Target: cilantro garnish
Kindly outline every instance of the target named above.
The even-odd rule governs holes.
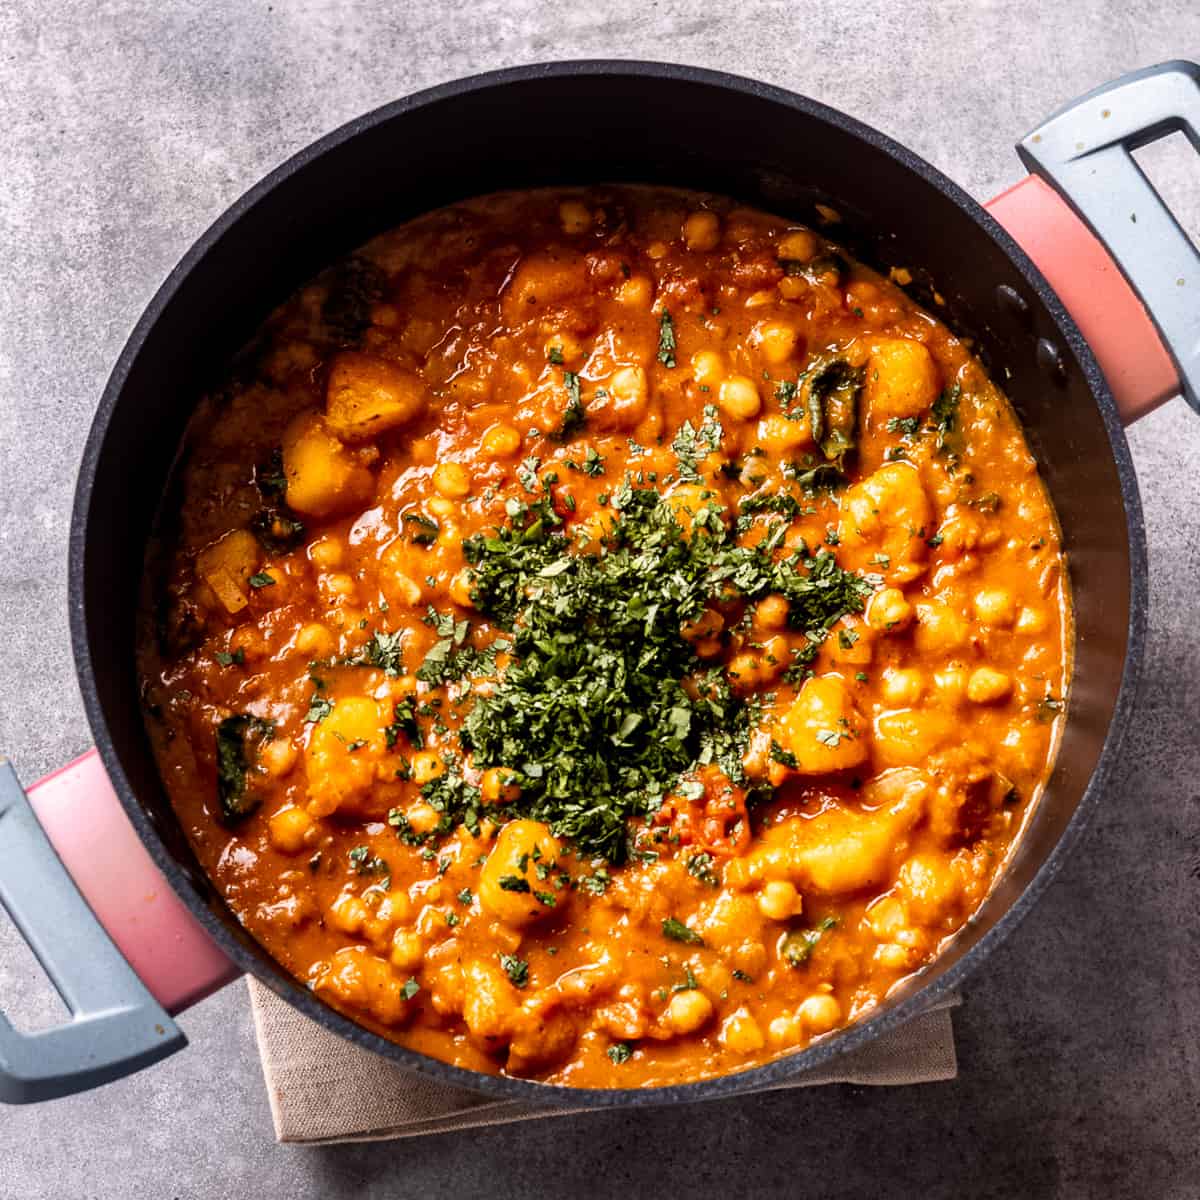
[[[668,368],[676,367],[675,351],[677,347],[677,343],[674,324],[670,313],[664,306],[660,318],[659,338],[657,360]]]
[[[662,930],[663,936],[671,940],[689,944],[703,945],[703,939],[701,935],[674,917],[667,917],[662,922]]]
[[[860,612],[873,586],[860,576],[841,569],[830,551],[783,553],[780,522],[755,546],[739,545],[713,503],[693,515],[690,536],[655,489],[632,486],[628,478],[611,497],[618,514],[602,556],[575,553],[547,501],[510,506],[510,524],[467,540],[463,549],[474,570],[473,603],[485,618],[511,631],[511,662],[465,716],[460,737],[477,767],[504,766],[521,789],[510,811],[545,822],[585,854],[620,863],[628,857],[631,823],[656,811],[666,794],[693,768],[714,763],[735,785],[745,782],[741,760],[755,716],[753,706],[733,694],[722,669],[705,669],[679,630],[729,590],[753,602],[772,591],[788,599],[790,623],[817,645],[842,615]]]
[[[503,954],[499,956],[501,965],[513,986],[519,988],[523,988],[528,984],[529,964],[513,955]]]

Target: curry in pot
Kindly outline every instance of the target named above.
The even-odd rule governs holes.
[[[983,901],[1049,774],[1067,681],[1071,623],[1057,521],[1015,416],[968,346],[903,292],[811,230],[716,197],[661,189],[614,187],[499,194],[433,213],[379,237],[284,303],[202,403],[189,431],[149,570],[139,644],[147,724],[166,788],[199,859],[247,930],[325,1001],[381,1035],[460,1066],[576,1086],[657,1086],[733,1071],[797,1049],[858,1019],[932,959]]]

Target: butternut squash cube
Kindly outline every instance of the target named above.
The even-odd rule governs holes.
[[[333,515],[365,503],[373,493],[374,483],[371,473],[349,449],[334,435],[324,417],[316,411],[309,410],[300,414],[291,422],[283,436],[283,456],[287,504],[301,514],[321,517]]]
[[[865,761],[869,749],[865,738],[866,726],[841,678],[836,675],[823,675],[806,680],[795,700],[782,719],[780,739],[795,760],[786,764],[801,774],[818,774],[851,768]]]
[[[913,340],[899,338],[885,340],[876,345],[869,359],[866,376],[865,391],[871,417],[875,422],[884,422],[891,418],[908,418],[920,415],[933,404],[942,388],[938,368],[925,345]]]
[[[248,603],[249,578],[256,572],[260,559],[260,551],[257,540],[249,530],[233,530],[197,555],[196,576],[209,587],[230,615],[241,611]]]
[[[326,419],[330,428],[337,437],[350,442],[367,440],[409,421],[423,410],[425,405],[424,385],[418,376],[391,363],[358,351],[344,351],[335,357],[330,371],[326,391]]]

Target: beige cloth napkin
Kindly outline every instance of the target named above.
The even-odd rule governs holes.
[[[280,1142],[318,1144],[403,1138],[590,1111],[584,1107],[542,1107],[515,1100],[499,1100],[406,1071],[381,1057],[353,1045],[309,1019],[251,978],[249,982],[255,1026],[276,1134]],[[834,1083],[893,1086],[953,1079],[957,1068],[950,1009],[961,1001],[954,994],[903,1026],[796,1079],[768,1090]]]

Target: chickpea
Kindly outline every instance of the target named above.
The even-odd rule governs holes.
[[[886,668],[882,678],[882,699],[889,705],[895,707],[908,707],[916,704],[924,691],[924,680],[920,671],[912,669]]]
[[[955,704],[960,703],[966,691],[968,676],[964,669],[957,667],[952,667],[945,670],[935,672],[933,682],[939,697],[944,703]]]
[[[761,408],[761,400],[756,386],[753,380],[745,376],[733,376],[726,379],[721,383],[718,394],[718,404],[722,411],[735,420],[751,420],[757,416]]]
[[[785,659],[777,655],[770,655],[765,652],[746,652],[735,654],[727,666],[727,673],[733,687],[741,691],[751,690],[773,679],[782,672],[787,665]]]
[[[916,605],[917,627],[914,635],[917,649],[923,653],[943,653],[959,649],[965,645],[970,634],[969,626],[965,618],[945,604],[932,603]]]
[[[344,546],[339,539],[329,536],[324,536],[312,543],[308,549],[308,556],[311,562],[320,570],[328,570],[340,566],[344,559]]]
[[[807,418],[801,419],[793,419],[781,413],[768,413],[759,420],[757,431],[757,443],[770,453],[782,456],[803,446],[812,444],[811,426]]]
[[[995,703],[1007,698],[1012,691],[1012,682],[1009,675],[989,667],[981,667],[974,671],[967,682],[966,691],[967,698],[974,703],[981,704]]]
[[[884,632],[899,632],[908,628],[912,621],[914,613],[913,607],[899,588],[887,587],[875,593],[870,600],[867,611],[867,622],[871,627]]]
[[[724,626],[724,619],[721,613],[713,608],[707,608],[694,620],[684,625],[681,629],[681,636],[690,641],[700,641],[716,636],[721,632]]]
[[[352,936],[361,932],[371,915],[367,907],[359,897],[344,891],[331,904],[328,915],[329,923],[339,930]]]
[[[724,1047],[734,1053],[747,1054],[762,1049],[765,1043],[765,1038],[758,1023],[745,1007],[741,1007],[724,1020],[718,1037]]]
[[[1000,628],[1009,627],[1016,617],[1016,607],[1015,600],[1010,590],[1006,588],[982,588],[974,596],[973,604],[976,615],[985,624]]]
[[[353,577],[346,573],[338,572],[321,576],[318,583],[328,595],[354,598],[357,592],[357,588]]]
[[[705,252],[715,249],[720,241],[720,221],[715,213],[701,210],[690,214],[684,221],[682,232],[685,244],[689,250]]]
[[[1047,621],[1046,616],[1043,610],[1024,606],[1019,612],[1016,623],[1016,631],[1021,634],[1034,635],[1044,631]]]
[[[448,499],[461,499],[467,497],[471,490],[471,482],[468,470],[459,462],[443,462],[434,469],[432,480],[434,487],[440,495]]]
[[[763,355],[767,362],[775,366],[782,365],[790,359],[795,352],[798,340],[797,330],[792,326],[780,321],[768,321],[762,323],[756,331],[757,339]]]
[[[782,594],[772,593],[760,600],[755,608],[753,618],[754,624],[762,629],[774,632],[784,629],[788,623],[790,611],[790,605],[788,601]]]
[[[649,388],[646,382],[646,372],[640,367],[623,367],[609,375],[608,392],[612,399],[612,412],[622,429],[631,429],[645,417],[650,398]]]
[[[298,755],[298,749],[286,738],[281,737],[268,742],[263,748],[260,754],[260,762],[268,773],[278,778],[287,774],[293,767]]]
[[[665,1023],[677,1034],[686,1034],[694,1032],[710,1020],[714,1012],[712,1003],[701,989],[688,989],[674,994],[670,999],[664,1018]]]
[[[422,750],[415,753],[411,759],[411,771],[413,781],[419,785],[423,785],[445,774],[446,766],[442,759],[434,750]]]
[[[302,808],[288,807],[273,815],[268,822],[269,837],[274,848],[286,854],[296,854],[306,849],[308,833],[315,826],[312,817]]]
[[[723,963],[718,961],[709,964],[697,965],[694,969],[694,974],[702,986],[707,992],[718,995],[726,991],[733,984],[732,970]]]
[[[892,896],[884,896],[870,906],[866,915],[866,919],[873,934],[882,941],[894,940],[899,932],[906,928],[908,919],[906,910],[902,902]]]
[[[481,782],[481,793],[483,801],[488,804],[510,803],[519,798],[521,791],[520,787],[514,780],[511,772],[504,768],[492,767],[484,772]]]
[[[322,624],[313,622],[305,625],[297,632],[294,643],[294,648],[297,653],[309,659],[321,659],[331,657],[335,648],[335,640],[330,631]]]
[[[485,430],[481,438],[480,448],[483,455],[491,459],[503,459],[512,457],[520,451],[522,440],[520,432],[514,427],[505,423],[496,423]]]
[[[654,294],[653,285],[650,279],[645,276],[635,275],[623,282],[617,290],[616,295],[617,301],[627,307],[643,309],[650,307]]]
[[[757,978],[766,968],[768,955],[765,945],[761,942],[752,940],[744,942],[736,948],[733,954],[734,965],[739,969],[753,978]]]
[[[691,361],[693,380],[699,386],[711,389],[719,386],[726,373],[725,363],[721,355],[715,351],[703,350],[694,355]]]
[[[409,919],[412,911],[412,903],[407,893],[397,890],[387,891],[378,904],[375,911],[376,921],[386,926],[393,927]]]
[[[883,943],[876,947],[873,957],[876,963],[883,968],[896,971],[907,970],[913,965],[913,954],[907,947],[894,943]]]
[[[408,806],[404,814],[409,826],[413,833],[420,835],[432,832],[440,822],[441,814],[430,805],[422,801],[418,801]]]
[[[768,1039],[772,1046],[779,1047],[795,1045],[801,1040],[802,1030],[800,1023],[793,1017],[781,1016],[773,1019],[768,1026]]]
[[[812,1034],[823,1034],[835,1028],[842,1018],[841,1006],[834,996],[824,993],[817,993],[808,997],[799,1007],[798,1015]]]
[[[420,966],[424,956],[424,941],[413,929],[401,927],[397,929],[393,935],[389,957],[391,964],[399,970],[411,971]]]
[[[568,235],[578,235],[586,232],[591,228],[593,221],[592,214],[584,204],[578,201],[568,200],[561,203],[559,207],[559,216],[563,231]]]
[[[807,230],[791,230],[781,238],[777,244],[777,257],[782,260],[791,261],[807,262],[817,253],[818,243],[816,236]]]
[[[757,900],[758,907],[763,916],[770,920],[783,921],[800,913],[803,907],[802,900],[794,884],[786,880],[774,880],[766,883],[759,892]]]

